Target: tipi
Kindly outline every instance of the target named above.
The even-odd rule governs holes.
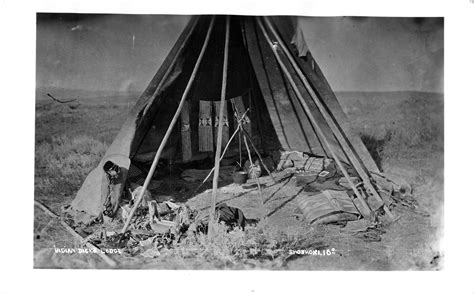
[[[378,205],[367,209],[378,209],[385,204],[372,186],[372,173],[379,173],[377,166],[359,137],[353,130],[331,88],[307,47],[297,20],[290,17],[220,16],[193,16],[160,68],[136,103],[118,134],[98,166],[88,176],[71,204],[71,209],[92,218],[105,214],[111,215],[115,213],[126,179],[131,176],[132,167],[140,166],[142,170],[149,169],[160,143],[165,139],[158,153],[161,160],[170,160],[174,162],[188,162],[213,154],[216,148],[216,130],[222,98],[224,111],[222,140],[228,140],[229,135],[236,126],[232,113],[241,114],[248,132],[258,148],[266,153],[279,150],[296,150],[332,158],[340,165],[349,165],[355,169]],[[236,153],[235,148],[230,148],[228,154]],[[226,70],[222,70],[225,62]]]

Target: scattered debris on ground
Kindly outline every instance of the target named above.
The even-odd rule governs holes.
[[[135,183],[128,183],[115,217],[104,216],[102,220],[89,224],[74,224],[73,217],[69,216],[67,220],[76,230],[84,236],[84,241],[102,249],[119,249],[123,258],[131,257],[156,258],[167,252],[178,250],[188,243],[200,247],[203,241],[197,245],[195,241],[206,237],[209,226],[209,209],[192,207],[187,202],[175,202],[174,197],[164,195],[159,191],[165,179],[152,181],[151,190],[146,190],[141,202],[136,210],[126,231],[122,230],[143,187]],[[344,227],[342,232],[366,242],[380,242],[385,231],[384,214],[382,209],[376,210],[369,219],[363,218],[353,201],[358,201],[351,192],[349,184],[331,159],[314,157],[303,153],[292,152],[283,155],[285,164],[279,164],[272,177],[259,174],[261,186],[266,198],[263,203],[267,203],[276,192],[292,191],[297,209],[296,213],[303,217],[298,220],[313,225],[333,224]],[[216,207],[219,226],[222,234],[237,234],[255,226],[260,221],[264,221],[271,213],[255,218],[248,218],[241,208],[232,206],[224,199]],[[401,206],[411,209],[417,209],[416,200],[410,195],[400,193],[400,187],[393,184],[388,186],[386,182],[384,192],[390,196],[390,207]],[[235,183],[223,186],[219,190],[222,195],[237,195],[251,193],[257,188],[255,184],[257,179],[255,175],[253,179],[249,179],[243,184]],[[194,185],[206,179],[212,170],[187,169],[181,173],[180,180],[183,185]],[[278,255],[284,260],[289,258],[287,250],[283,250],[284,242],[278,241],[274,243],[261,245],[262,250],[274,257]],[[221,181],[231,181],[235,167],[224,167]],[[247,248],[245,256],[261,258],[265,254]],[[350,181],[362,190],[364,186],[352,171]],[[273,186],[282,185],[275,192],[271,192]],[[204,190],[200,195],[210,194],[211,190]],[[239,251],[247,247],[243,245],[234,250]],[[253,167],[247,165],[247,170]]]

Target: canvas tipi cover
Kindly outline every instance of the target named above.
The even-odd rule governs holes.
[[[129,114],[121,129],[98,165],[88,176],[71,204],[71,209],[83,213],[87,218],[100,216],[107,207],[115,212],[130,166],[135,163],[150,164],[176,110],[206,37],[211,21],[215,20],[207,46],[187,100],[190,126],[190,158],[183,158],[181,137],[182,125],[177,123],[161,157],[174,162],[191,161],[210,154],[200,151],[198,126],[200,101],[215,101],[220,100],[225,29],[225,16],[194,16],[189,22],[159,69]],[[272,46],[280,46],[275,37],[270,41],[263,23],[259,17],[249,16],[230,16],[230,25],[226,101],[241,97],[245,107],[250,109],[251,136],[258,148],[267,152],[282,150],[295,150],[322,156],[331,157],[297,98],[295,92],[272,51]],[[266,24],[271,24],[296,61],[327,111],[335,121],[363,165],[370,171],[378,171],[377,167],[358,136],[352,129],[339,103],[304,40],[304,32],[300,29],[297,18],[287,17],[266,17]],[[334,136],[326,121],[299,79],[295,71],[291,69],[290,74],[295,77],[296,84],[310,108],[312,114],[338,158],[343,162],[350,163],[349,159]],[[103,167],[113,162],[122,169],[121,178],[113,185],[108,184]],[[119,195],[112,198],[112,203],[106,199],[109,194]],[[230,128],[235,128],[229,119]],[[226,105],[231,113],[230,103]]]

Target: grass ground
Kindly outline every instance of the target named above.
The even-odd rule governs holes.
[[[160,257],[152,259],[141,258],[120,258],[122,268],[211,269],[216,268],[249,269],[257,268],[299,270],[349,270],[353,269],[374,270],[438,269],[442,267],[442,253],[438,248],[443,228],[443,96],[438,94],[407,92],[391,93],[337,93],[341,104],[380,166],[384,171],[400,176],[413,185],[419,208],[415,210],[403,207],[395,208],[394,213],[402,217],[397,222],[385,227],[381,242],[367,242],[348,233],[354,224],[349,223],[346,227],[334,226],[310,226],[305,224],[293,200],[297,192],[290,184],[291,179],[284,179],[276,185],[267,184],[264,191],[264,206],[255,188],[245,189],[236,194],[234,190],[222,193],[220,200],[244,210],[245,215],[250,218],[260,218],[263,212],[269,217],[256,227],[228,234],[221,232],[213,244],[204,239],[191,240],[175,249],[162,252]],[[77,100],[74,107],[56,103],[44,98],[45,93],[38,91],[36,108],[35,189],[35,197],[59,214],[61,206],[70,202],[87,174],[98,162],[118,130],[137,95],[109,97],[105,94],[98,98],[77,93],[69,94],[85,97]],[[52,248],[75,248],[79,246],[63,228],[35,207],[34,241],[35,267],[86,268],[101,268],[106,266],[97,256],[80,254],[57,254]],[[289,255],[289,249],[311,249],[332,250],[336,253],[329,256],[307,255]],[[205,209],[208,204],[207,191],[187,200],[187,204],[196,209]],[[68,95],[68,91],[62,91],[61,96]]]

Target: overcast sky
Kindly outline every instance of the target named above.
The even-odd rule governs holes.
[[[55,87],[88,90],[139,91],[144,89],[164,59],[189,19],[189,16],[131,15],[39,15],[37,21],[37,87]],[[310,50],[335,91],[416,91],[443,92],[444,52],[443,20],[438,18],[374,18],[332,17],[330,18],[301,18],[300,23]]]

